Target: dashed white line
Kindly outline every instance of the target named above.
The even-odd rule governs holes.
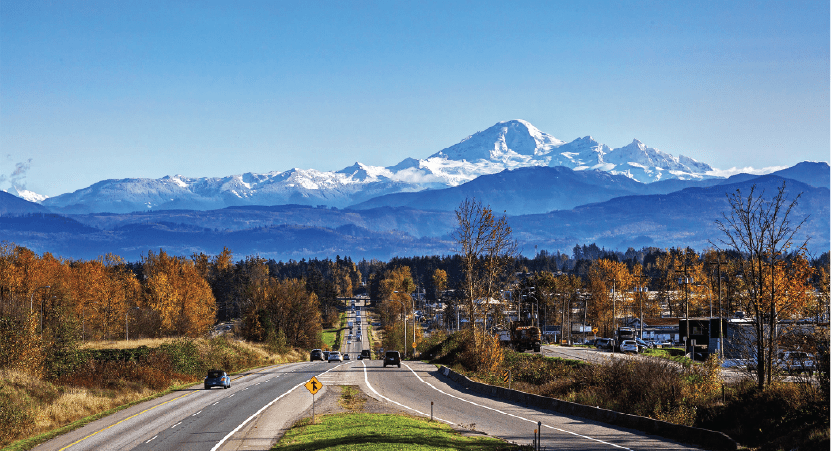
[[[158,435],[155,436],[145,442],[146,444],[149,443],[158,437]]]
[[[180,423],[177,423],[172,426],[171,425],[171,429],[176,427],[181,424],[182,424],[182,422],[178,422]]]
[[[193,416],[199,415],[202,411],[203,410],[201,410],[197,412],[192,415]]]
[[[512,414],[493,408],[479,404],[451,394],[444,391],[423,380],[409,365],[405,364],[405,365],[420,381],[437,391],[445,395],[473,405],[479,407],[512,417],[535,424],[538,422],[536,421]],[[594,438],[579,434],[574,432],[543,424],[544,427],[568,434],[597,442],[614,447],[631,451],[630,449],[625,447]]]

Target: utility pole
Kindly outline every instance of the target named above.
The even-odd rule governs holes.
[[[689,277],[688,272],[688,260],[685,255],[684,264],[684,276],[679,279],[679,285],[683,284],[685,288],[685,321],[686,325],[685,346],[685,353],[693,352],[693,358],[694,356],[694,350],[690,351],[689,347],[690,339],[689,314],[689,284],[694,282],[693,278]]]
[[[721,297],[721,278],[722,280],[721,269],[722,265],[726,265],[728,263],[722,260],[722,255],[721,251],[717,251],[717,259],[715,263],[711,262],[707,264],[710,266],[716,266],[718,281],[718,305],[719,337],[718,335],[719,343],[719,356],[722,361],[724,357],[723,348],[723,341],[724,337],[723,330],[722,304]],[[711,304],[711,319],[712,317],[712,302]]]
[[[643,338],[643,293],[646,292],[648,293],[648,283],[644,284],[643,281],[648,279],[650,276],[641,274],[642,275],[634,276],[642,282],[635,287],[635,291],[639,293],[640,307],[640,322],[639,320],[640,330],[639,335],[642,340]]]

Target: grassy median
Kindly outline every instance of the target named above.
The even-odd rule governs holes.
[[[313,424],[310,419],[300,420],[272,449],[280,450],[304,450],[315,449],[338,450],[468,450],[499,451],[532,449],[531,447],[514,445],[492,437],[469,437],[462,435],[444,423],[404,415],[357,413],[318,416]]]

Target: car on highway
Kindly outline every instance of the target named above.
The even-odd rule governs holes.
[[[393,351],[389,350],[386,351],[383,365],[384,368],[390,365],[397,365],[400,369],[401,365],[401,360],[399,351]]]
[[[597,338],[595,341],[595,348],[603,350],[614,350],[614,339],[606,338]]]
[[[635,340],[623,340],[620,345],[620,351],[624,353],[631,352],[638,353],[639,349],[638,344]]]
[[[319,349],[313,349],[310,353],[310,361],[320,360],[324,360],[323,350]]]
[[[323,351],[323,359],[324,361],[328,361],[329,359],[330,351]]]
[[[230,388],[231,384],[230,378],[227,373],[221,370],[213,369],[209,370],[204,380],[204,386],[205,390],[208,390],[215,386],[219,386],[225,389]]]
[[[343,358],[339,351],[332,351],[329,353],[328,362],[331,362],[330,363],[334,361],[341,362],[343,361]]]
[[[367,359],[371,360],[371,350],[367,349],[363,349],[360,354],[359,359]]]
[[[348,353],[344,353],[343,355],[343,359],[344,361],[349,360],[350,360],[350,355]]]
[[[347,339],[347,344],[351,344],[352,342],[352,340],[351,339]]]

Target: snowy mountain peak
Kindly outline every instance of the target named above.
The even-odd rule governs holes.
[[[447,188],[468,182],[482,175],[493,174],[509,169],[538,166],[563,166],[575,170],[599,170],[622,175],[644,183],[671,178],[684,179],[705,178],[710,166],[683,156],[677,158],[646,145],[636,139],[624,147],[613,149],[587,135],[567,143],[541,131],[526,121],[518,119],[500,122],[424,159],[406,158],[396,165],[387,167],[371,166],[359,162],[336,172],[294,168],[286,171],[261,174],[249,173],[220,177],[191,178],[178,175],[154,179],[128,179],[100,181],[86,188],[41,201],[45,206],[69,212],[124,212],[153,209],[212,209],[235,205],[276,205],[287,204],[324,205],[342,208],[385,194]]]
[[[552,136],[542,132],[525,120],[512,120],[498,123],[488,129],[476,133],[466,138],[459,143],[430,156],[432,157],[441,157],[453,160],[473,162],[483,160],[496,162],[509,160],[522,159],[522,156],[529,157],[541,156],[549,153],[564,142]]]
[[[45,195],[40,194],[27,190],[23,188],[12,185],[7,192],[18,197],[30,202],[36,203],[40,203],[50,197]]]

